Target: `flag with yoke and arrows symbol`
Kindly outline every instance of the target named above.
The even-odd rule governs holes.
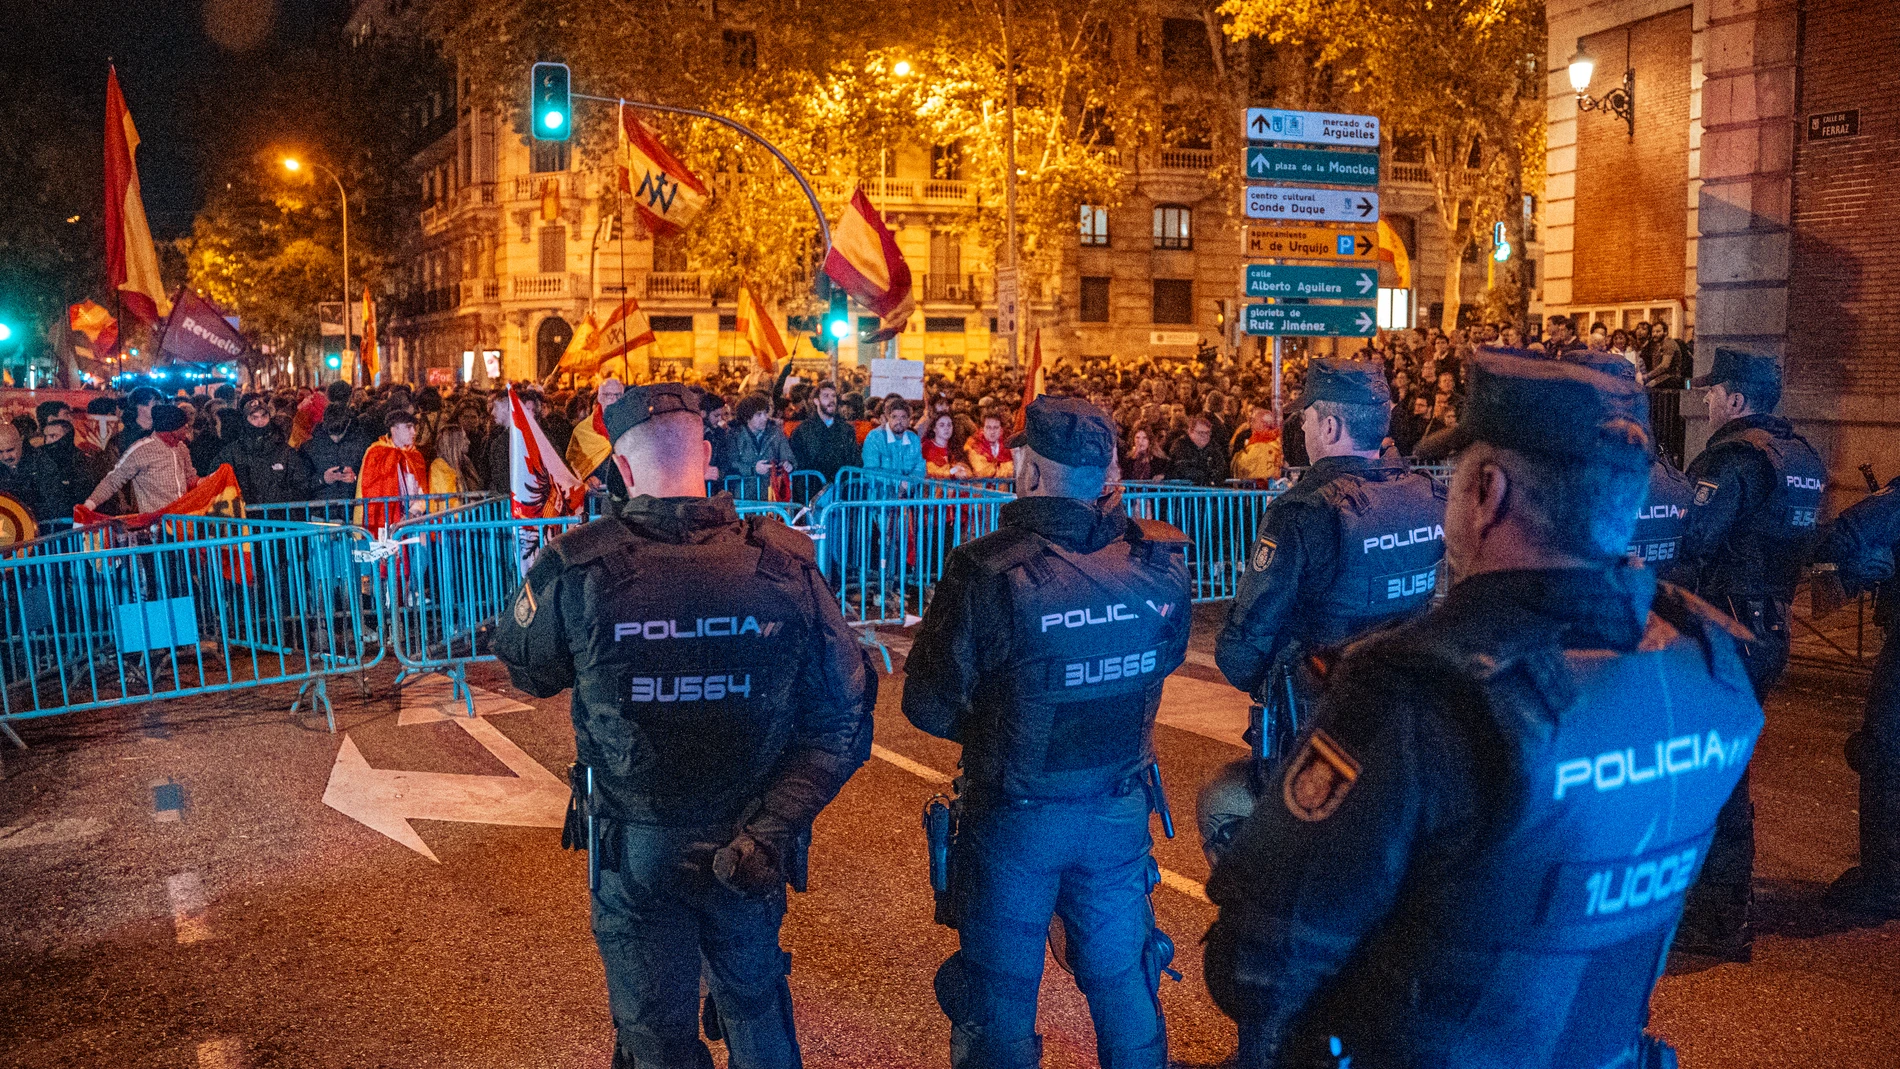
[[[623,105],[621,109],[617,143],[618,187],[621,193],[630,196],[641,217],[654,233],[662,235],[676,234],[687,226],[705,204],[708,192],[702,181],[661,144],[654,132]]]

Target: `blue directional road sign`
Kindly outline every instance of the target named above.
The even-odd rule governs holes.
[[[1244,329],[1247,335],[1283,335],[1369,337],[1375,333],[1376,319],[1373,309],[1364,305],[1256,304],[1245,306]]]
[[[1296,111],[1260,108],[1249,108],[1246,114],[1246,135],[1250,140],[1305,143],[1351,145],[1377,149],[1380,142],[1380,120],[1374,116]]]
[[[1248,218],[1313,222],[1334,222],[1376,224],[1380,217],[1378,193],[1372,191],[1261,185],[1245,186],[1245,213]]]
[[[1253,180],[1344,186],[1378,186],[1380,178],[1380,155],[1372,152],[1331,151],[1323,149],[1297,149],[1250,146],[1245,149],[1245,178]]]
[[[1377,296],[1378,272],[1375,267],[1341,267],[1247,264],[1244,271],[1245,297],[1332,299],[1375,301]]]

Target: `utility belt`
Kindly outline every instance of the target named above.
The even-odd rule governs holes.
[[[956,894],[956,846],[964,817],[974,807],[966,794],[966,777],[958,776],[952,781],[952,794],[937,793],[927,801],[922,813],[922,824],[927,843],[929,879],[935,901],[934,918],[937,923],[953,929],[957,927]],[[1172,839],[1176,832],[1157,761],[1151,763],[1110,788],[1109,796],[1120,797],[1138,788],[1144,791],[1151,811],[1160,817],[1165,838]],[[1023,806],[1041,804],[1038,799],[1010,799],[1004,806]],[[975,809],[997,808],[993,803],[977,803]]]
[[[594,788],[594,772],[590,766],[577,762],[569,766],[570,798],[561,833],[561,849],[583,849],[588,855],[588,883],[590,892],[598,891],[601,871],[622,872],[624,868],[624,829],[630,822],[607,813]],[[804,892],[808,885],[811,827],[801,830],[783,859],[787,885],[797,892]],[[735,837],[761,806],[757,799],[747,805],[732,826]]]

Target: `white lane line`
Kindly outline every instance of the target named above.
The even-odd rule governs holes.
[[[873,755],[917,777],[936,784],[947,784],[952,781],[952,777],[881,746],[875,744],[871,747]]]
[[[167,889],[171,904],[178,943],[189,944],[212,939],[212,933],[207,916],[207,906],[201,876],[193,870],[168,877]]]
[[[242,1069],[245,1063],[242,1040],[232,1037],[222,1037],[200,1043],[197,1049],[197,1063],[200,1069]]]
[[[874,743],[872,747],[872,755],[931,783],[944,784],[951,782],[952,777]],[[1163,867],[1159,869],[1162,886],[1205,903],[1209,902],[1203,884],[1190,878]]]

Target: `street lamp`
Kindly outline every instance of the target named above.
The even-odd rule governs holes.
[[[340,179],[334,171],[312,160],[308,165],[330,176],[335,183],[342,201],[342,272],[343,294],[341,309],[343,324],[343,351],[349,353],[351,339],[350,328],[349,239],[348,221],[349,211],[347,192]],[[305,163],[294,157],[285,157],[281,163],[287,171],[294,174],[300,172]]]
[[[1626,39],[1626,70],[1622,84],[1612,89],[1601,98],[1593,98],[1586,93],[1594,74],[1595,60],[1584,51],[1581,38],[1576,52],[1569,61],[1567,71],[1570,83],[1577,96],[1577,104],[1580,111],[1603,110],[1625,120],[1631,139],[1634,134],[1634,73],[1628,59],[1628,43]]]
[[[912,67],[909,61],[899,59],[892,68],[893,74],[899,77],[906,77],[911,73]]]

